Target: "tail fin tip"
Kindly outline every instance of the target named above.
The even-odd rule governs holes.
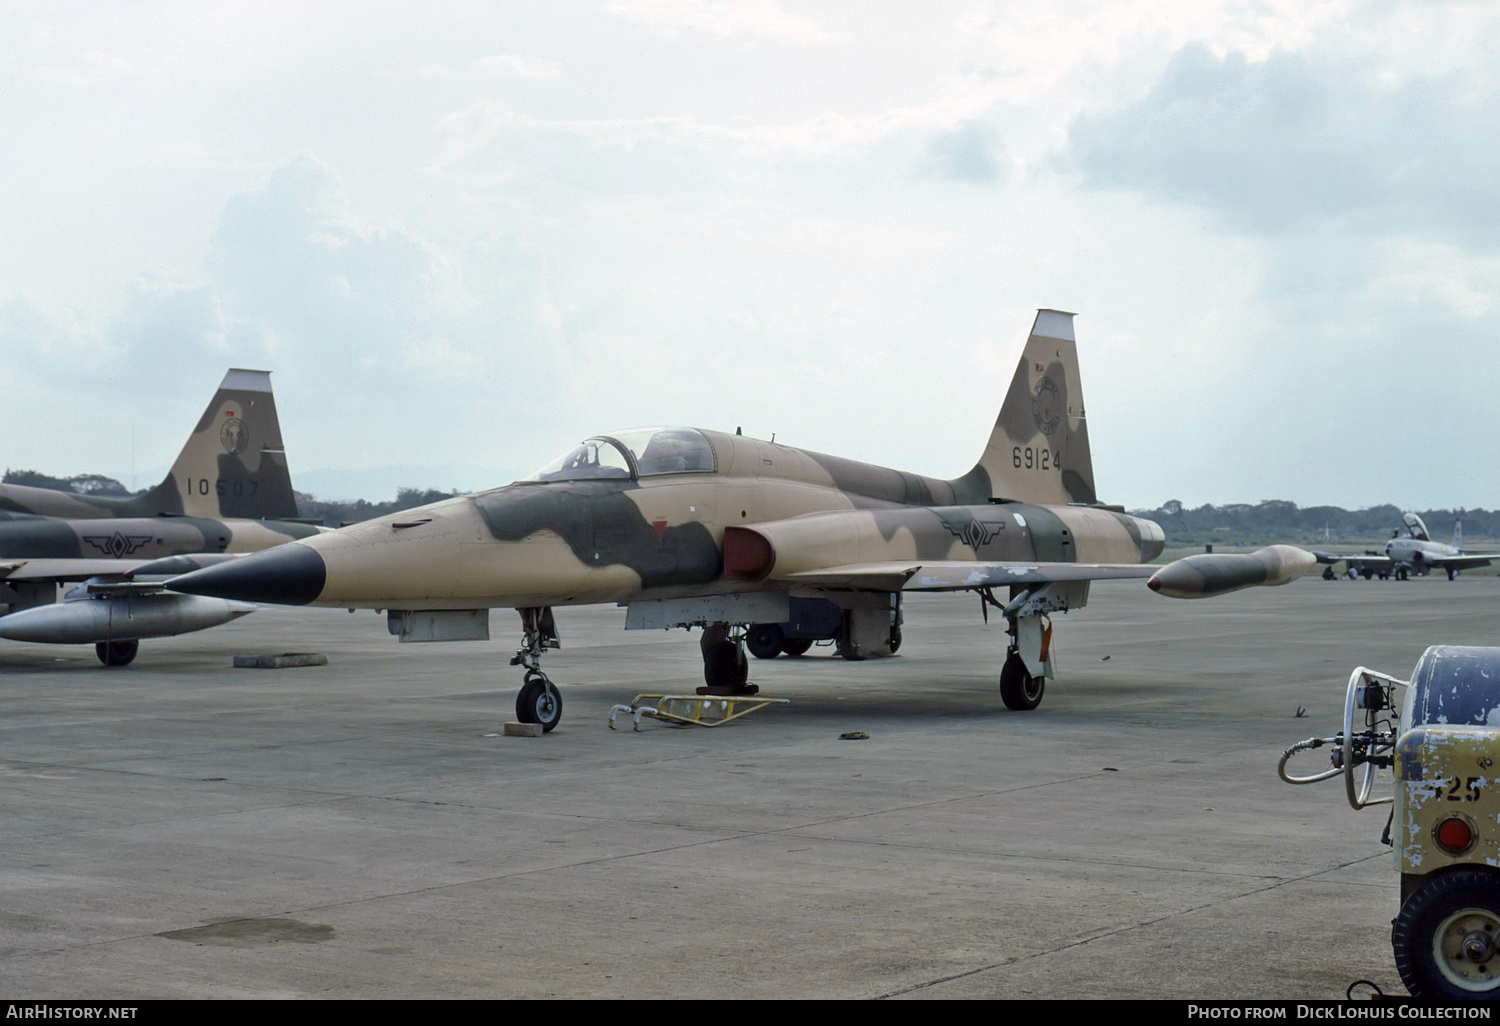
[[[981,494],[981,501],[1015,501],[1046,504],[1097,503],[1074,334],[1073,313],[1041,307],[1037,314],[1002,402],[997,420],[978,464],[963,479],[963,494]]]
[[[219,386],[220,390],[231,390],[271,393],[270,371],[239,368],[230,368]]]
[[[1031,335],[1050,338],[1076,343],[1073,324],[1074,313],[1048,308],[1038,308]]]

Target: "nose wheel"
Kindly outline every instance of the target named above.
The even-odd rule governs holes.
[[[562,698],[557,688],[540,668],[540,661],[544,650],[560,648],[560,641],[551,607],[520,608],[523,631],[523,644],[511,661],[511,665],[525,667],[523,685],[517,697],[517,717],[520,722],[541,725],[544,733],[552,731],[560,721],[562,713]]]
[[[562,714],[562,698],[556,686],[539,670],[527,671],[521,690],[518,695],[516,708],[518,720],[523,723],[540,724],[544,732],[551,732],[560,721]]]

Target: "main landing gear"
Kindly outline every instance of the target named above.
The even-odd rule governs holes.
[[[748,663],[745,650],[745,632],[742,627],[721,623],[705,625],[700,644],[704,665],[705,688],[699,689],[700,694],[731,696],[758,694],[758,686],[748,683]]]
[[[1028,711],[1039,707],[1043,697],[1047,678],[1055,675],[1051,649],[1052,625],[1048,612],[1066,611],[1087,604],[1087,582],[1053,582],[1048,584],[1014,588],[1010,602],[1001,603],[988,588],[979,589],[986,615],[989,607],[999,608],[1006,619],[1008,639],[1006,657],[1000,674],[999,687],[1002,700],[1009,710]]]
[[[1045,688],[1045,675],[1032,676],[1017,648],[1011,647],[1002,668],[999,684],[1001,697],[1006,707],[1014,711],[1028,711],[1036,708],[1041,702]]]
[[[557,688],[540,668],[540,660],[544,650],[560,648],[560,642],[551,607],[527,607],[519,610],[523,629],[523,645],[510,661],[510,665],[525,667],[523,683],[517,698],[516,712],[519,722],[540,724],[544,732],[551,732],[560,721],[562,713],[562,698]]]

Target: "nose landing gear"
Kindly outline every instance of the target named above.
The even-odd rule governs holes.
[[[518,695],[516,709],[518,720],[523,723],[540,724],[544,732],[551,732],[560,721],[562,713],[561,694],[539,666],[544,650],[560,648],[560,642],[551,607],[529,607],[520,609],[523,631],[523,644],[510,661],[510,665],[525,667],[523,685]]]

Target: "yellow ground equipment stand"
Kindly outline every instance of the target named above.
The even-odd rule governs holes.
[[[639,694],[628,704],[616,704],[610,709],[609,728],[614,730],[617,713],[632,715],[635,731],[640,732],[642,715],[680,726],[696,725],[706,727],[719,726],[774,704],[789,704],[789,700],[750,695],[733,696],[664,694]]]

